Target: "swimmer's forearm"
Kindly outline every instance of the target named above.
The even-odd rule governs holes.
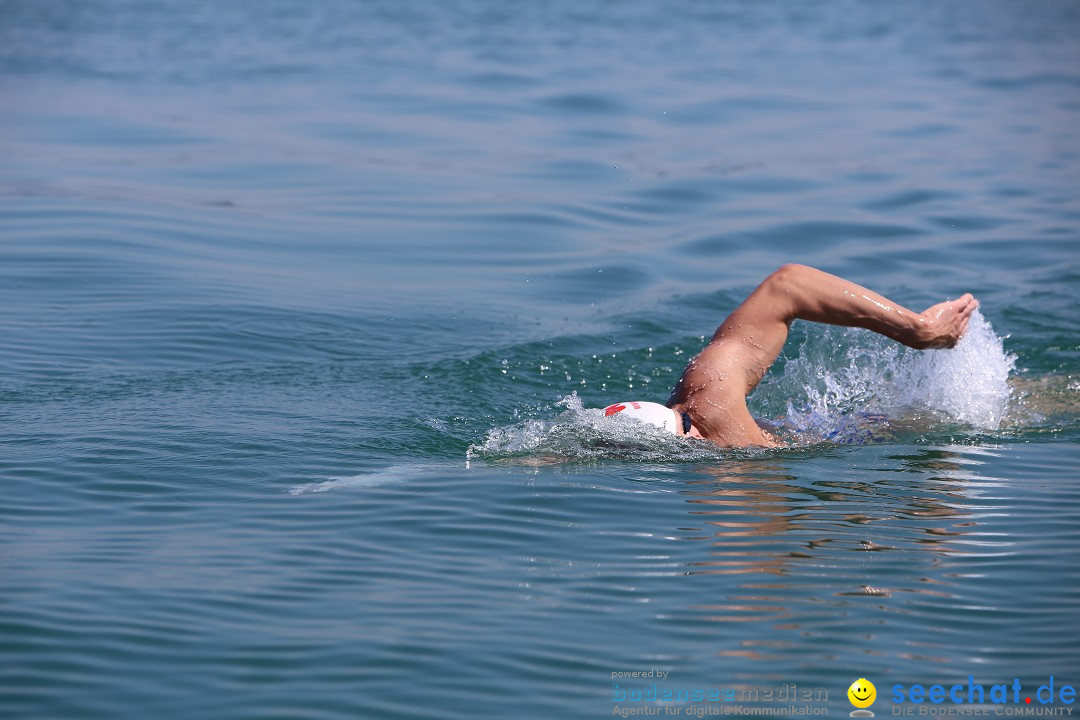
[[[787,320],[800,319],[836,325],[866,328],[912,347],[929,347],[934,339],[934,334],[920,314],[906,308],[877,293],[855,283],[810,267],[799,265],[785,265],[770,277],[784,301],[781,306],[786,306]]]

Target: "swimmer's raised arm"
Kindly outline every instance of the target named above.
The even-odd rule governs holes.
[[[914,348],[945,348],[954,346],[965,330],[971,313],[979,305],[971,294],[935,305],[921,313],[914,312],[866,288],[844,279],[807,266],[790,264],[783,266],[769,276],[729,317],[717,332],[717,336],[740,336],[742,327],[755,326],[763,332],[756,340],[770,348],[777,346],[769,362],[776,357],[785,339],[790,322],[795,319],[869,329]]]
[[[791,321],[797,319],[869,329],[916,349],[953,347],[965,331],[969,318],[979,303],[969,294],[938,304],[919,314],[854,283],[807,266],[788,264],[769,275],[722,324],[704,350],[691,361],[672,394],[669,406],[688,413],[701,435],[723,445],[772,445],[772,439],[753,423],[745,403],[746,396],[756,387],[783,347]]]

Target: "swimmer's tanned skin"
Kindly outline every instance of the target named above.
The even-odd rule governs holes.
[[[920,349],[953,347],[964,334],[971,314],[979,305],[971,293],[933,306],[921,313],[913,312],[861,286],[807,266],[787,264],[770,274],[730,316],[726,319],[700,354],[690,361],[666,405],[689,416],[693,424],[688,435],[708,439],[724,447],[777,446],[771,435],[759,427],[747,409],[746,396],[756,387],[783,347],[791,321],[797,319],[869,329],[910,347]]]

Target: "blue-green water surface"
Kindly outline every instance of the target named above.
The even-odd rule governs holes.
[[[804,688],[828,694],[816,707],[846,717],[848,684],[863,676],[878,685],[877,715],[891,714],[893,685],[969,683],[1080,684],[1080,413],[1080,263],[1080,6],[1066,0],[872,3],[418,0],[370,1],[10,0],[0,3],[0,718],[593,718],[630,706],[691,714],[723,703],[617,702],[625,688]],[[731,309],[769,272],[786,261],[811,264],[869,286],[916,310],[970,290],[982,301],[980,325],[952,355],[907,353],[866,333],[799,324],[752,408],[789,434],[785,450],[725,451],[616,427],[588,410],[629,398],[664,402],[682,368]],[[669,674],[661,681],[612,676],[655,669]]]

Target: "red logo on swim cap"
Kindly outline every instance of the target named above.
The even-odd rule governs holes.
[[[605,416],[609,417],[622,411],[627,409],[627,405],[622,403],[609,406],[604,410]],[[629,404],[635,409],[640,410],[642,406],[637,402],[630,402]]]

